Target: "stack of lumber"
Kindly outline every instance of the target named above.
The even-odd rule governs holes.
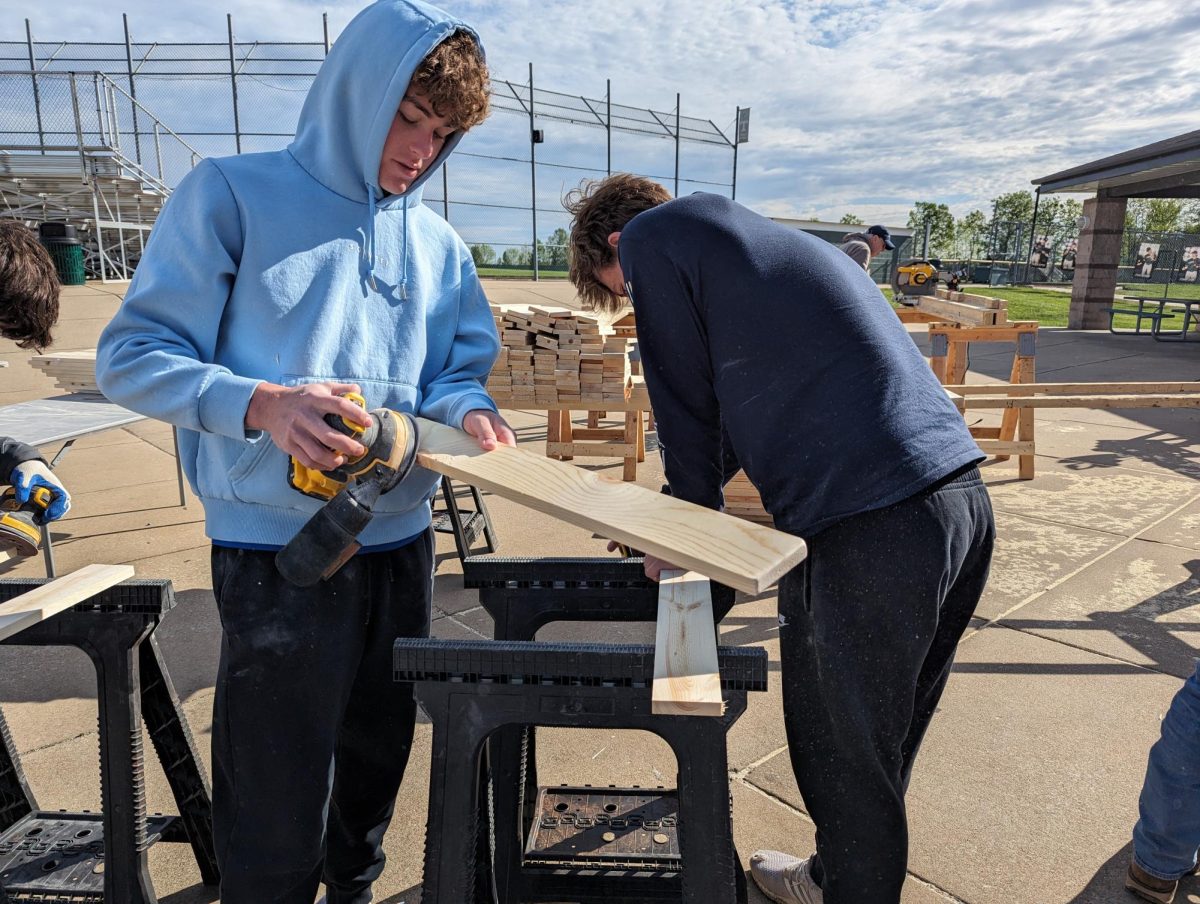
[[[920,296],[915,308],[924,314],[944,320],[969,326],[1002,326],[1007,324],[1007,303],[1003,300],[991,297],[951,291],[939,286],[935,296]]]
[[[487,381],[488,391],[497,403],[523,407],[555,407],[578,402],[581,409],[595,403],[622,402],[628,399],[631,387],[628,338],[615,335],[596,318],[579,312],[533,306],[517,308],[492,306],[501,343],[500,354]]]
[[[773,519],[765,510],[759,493],[744,471],[739,471],[724,487],[724,512],[729,515],[773,527]]]
[[[56,387],[72,392],[81,392],[100,393],[96,384],[95,371],[96,349],[89,349],[31,356],[30,364],[55,380]]]

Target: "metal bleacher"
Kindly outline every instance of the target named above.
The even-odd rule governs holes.
[[[20,219],[31,225],[52,220],[74,224],[85,248],[85,268],[92,279],[129,279],[143,249],[146,237],[173,184],[182,173],[194,166],[203,156],[103,73],[50,73],[0,72],[0,96],[22,99],[6,112],[29,122],[0,129],[0,216]]]

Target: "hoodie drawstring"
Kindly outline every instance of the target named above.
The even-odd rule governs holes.
[[[399,295],[401,300],[407,300],[408,252],[408,205],[406,200],[403,209],[403,221],[402,226],[403,230],[402,247],[402,274],[401,283],[399,289]]]
[[[366,232],[366,247],[364,251],[367,262],[367,281],[373,291],[378,291],[374,271],[376,260],[376,238],[375,221],[377,213],[377,200],[374,186],[368,183],[368,220]],[[399,300],[407,300],[408,252],[408,206],[406,202],[403,206],[402,277],[398,290]]]
[[[375,221],[377,209],[375,190],[373,185],[368,184],[368,218],[366,239],[367,277],[372,290],[378,291],[375,280],[374,269],[376,260],[375,235]]]

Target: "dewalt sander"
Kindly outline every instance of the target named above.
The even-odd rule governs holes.
[[[29,557],[38,554],[41,538],[41,527],[45,522],[45,512],[53,500],[53,493],[43,485],[32,489],[28,501],[23,503],[18,501],[15,488],[9,487],[0,496],[0,561],[11,556]]]
[[[290,485],[301,493],[327,502],[276,555],[276,564],[283,577],[297,586],[308,587],[335,574],[360,548],[357,538],[373,517],[373,508],[380,496],[397,486],[409,473],[415,464],[418,436],[416,420],[408,414],[384,408],[368,411],[372,424],[366,428],[333,413],[324,418],[331,426],[356,440],[366,448],[364,454],[334,470],[319,471],[305,467],[293,457],[290,461],[288,477]],[[365,410],[367,404],[361,395],[351,393],[344,396]]]

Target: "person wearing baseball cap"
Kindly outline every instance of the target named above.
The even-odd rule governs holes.
[[[886,250],[893,250],[895,246],[891,239],[888,229],[881,225],[873,225],[865,232],[852,233],[845,235],[839,248],[866,270],[869,268],[870,259]]]

